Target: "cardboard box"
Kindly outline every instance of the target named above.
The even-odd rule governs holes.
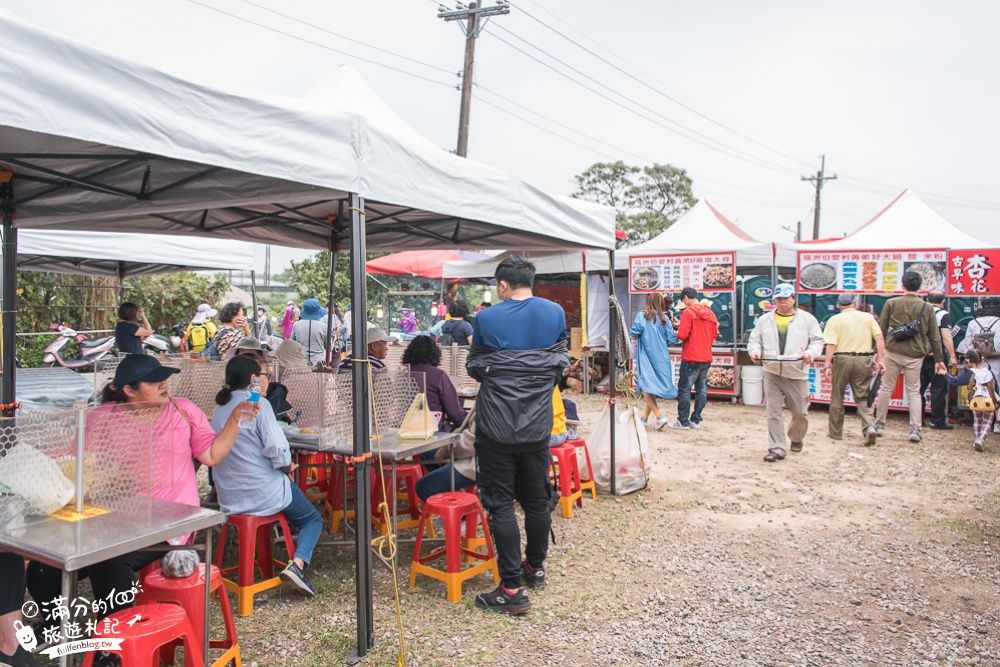
[[[581,327],[574,327],[570,329],[570,348],[569,353],[572,358],[582,358],[582,347],[583,335]]]

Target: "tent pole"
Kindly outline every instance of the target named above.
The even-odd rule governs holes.
[[[370,504],[370,428],[370,397],[367,339],[364,199],[352,193],[349,200],[350,226],[350,261],[352,321],[353,393],[353,447],[355,462],[356,515],[357,519],[356,544],[357,646],[348,659],[348,664],[354,664],[366,657],[368,650],[374,646],[372,575]]]
[[[2,368],[3,368],[0,416],[5,417],[13,417],[15,413],[16,339],[16,277],[17,231],[13,226],[13,187],[12,182],[13,172],[0,172],[0,216],[2,216],[3,250],[3,282],[2,287],[3,307],[0,323],[2,327]]]
[[[617,321],[617,310],[612,304],[609,310],[609,396],[610,432],[609,436],[610,442],[610,495],[617,495],[616,490],[616,427],[617,423],[616,410],[616,368],[617,364],[616,345],[619,325]],[[615,251],[611,249],[608,253],[609,259],[609,295],[615,296]]]
[[[327,315],[327,334],[324,346],[325,352],[324,359],[329,364],[333,364],[331,347],[332,347],[334,308],[335,271],[336,267],[336,231],[332,232],[329,244],[330,260],[329,270],[330,274],[328,284]]]
[[[252,268],[250,272],[251,282],[252,312],[250,317],[248,319],[253,323],[251,330],[255,338],[259,340],[262,334],[261,328],[257,321],[257,305],[258,303],[256,289],[256,279],[255,270]]]
[[[125,262],[120,260],[118,263],[117,271],[117,275],[119,282],[119,303],[124,302],[125,298],[125,291],[124,280],[126,275]]]

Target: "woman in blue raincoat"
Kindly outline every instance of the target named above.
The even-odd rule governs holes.
[[[656,398],[673,399],[677,398],[677,390],[673,380],[668,345],[677,343],[678,339],[669,316],[665,311],[669,306],[662,295],[650,292],[647,297],[645,310],[637,314],[629,332],[635,345],[635,354],[638,377],[637,384],[643,395],[645,403],[642,420],[645,425],[651,411],[656,419],[655,428],[660,431],[668,422],[668,418],[660,412]]]

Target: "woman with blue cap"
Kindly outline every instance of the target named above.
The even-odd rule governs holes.
[[[318,299],[312,298],[304,301],[300,314],[300,318],[292,327],[291,338],[307,349],[307,363],[312,366],[325,360],[326,342],[329,336],[326,308],[322,306]]]

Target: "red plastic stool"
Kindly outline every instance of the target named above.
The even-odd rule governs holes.
[[[424,469],[421,464],[413,463],[395,465],[396,477],[396,488],[394,494],[391,487],[391,472],[380,473],[378,469],[374,470],[372,476],[371,496],[372,522],[382,535],[387,534],[388,530],[384,517],[380,515],[379,506],[383,499],[383,476],[385,492],[393,495],[393,501],[398,503],[401,496],[405,497],[406,505],[396,510],[397,515],[409,516],[409,520],[398,520],[395,529],[416,528],[421,522],[421,515],[420,502],[415,489],[416,483],[424,474]],[[392,504],[389,502],[389,512],[392,513]]]
[[[446,492],[431,496],[425,503],[419,527],[411,564],[410,587],[414,588],[417,574],[423,574],[447,583],[447,601],[454,603],[460,602],[462,593],[462,582],[486,570],[492,570],[495,584],[500,581],[493,544],[485,515],[477,497],[463,492]],[[431,517],[436,515],[443,517],[445,546],[432,551],[426,556],[420,556],[421,547],[425,532],[425,526],[429,527]],[[465,546],[466,540],[476,538],[477,525],[482,527],[486,549],[485,555]],[[446,556],[446,569],[442,571],[426,564],[441,557]],[[470,568],[462,570],[462,555],[481,562]],[[461,532],[461,522],[464,517],[466,524],[466,533],[464,537]]]
[[[314,501],[326,497],[328,486],[327,466],[331,464],[331,455],[324,453],[299,454],[298,461],[298,467],[295,473],[295,479],[299,487],[310,501]]]
[[[582,490],[589,490],[591,494],[592,499],[596,499],[597,494],[592,465],[588,447],[584,438],[575,438],[564,442],[563,444],[575,447],[577,451],[582,450],[585,456],[586,465],[588,473],[587,480],[582,480],[582,470],[580,475],[581,479],[580,485]]]
[[[200,644],[196,641],[196,634],[183,608],[175,604],[148,604],[117,611],[98,623],[94,636],[122,640],[120,649],[106,651],[120,656],[122,665],[130,667],[160,667],[159,649],[178,639],[183,642],[186,667],[204,667]],[[88,651],[84,660],[84,667],[92,667],[97,651]],[[133,622],[137,615],[139,620]]]
[[[560,503],[562,507],[562,513],[565,518],[571,518],[573,514],[573,503],[575,502],[582,507],[582,494],[580,476],[575,447],[564,443],[554,447],[550,447],[550,453],[555,463],[552,468],[552,473],[560,492]]]
[[[142,604],[157,602],[178,604],[183,607],[193,627],[199,645],[203,645],[204,611],[204,567],[199,567],[191,576],[181,579],[167,578],[159,568],[142,578],[142,592],[137,597],[137,603]],[[210,641],[210,648],[220,648],[225,650],[221,657],[212,663],[212,667],[220,667],[234,662],[237,667],[241,666],[241,657],[234,620],[228,596],[222,583],[222,576],[219,568],[211,565],[210,590],[214,592],[218,590],[217,599],[219,600],[226,633],[226,639]],[[161,650],[161,661],[170,664],[174,663],[175,642]]]
[[[354,509],[346,509],[345,504],[350,499],[346,499],[347,492],[353,489],[353,468],[339,465],[330,470],[330,474],[326,496],[325,509],[329,522],[329,529],[332,534],[338,532],[342,520],[355,516]],[[343,461],[342,457],[334,455],[333,460],[338,463]]]
[[[283,567],[287,564],[273,558],[271,531],[271,525],[276,523],[280,525],[290,559],[295,551],[288,524],[283,512],[268,516],[231,515],[221,527],[215,564],[221,571],[225,588],[236,593],[239,616],[247,616],[253,613],[253,596],[260,592],[279,586],[282,582],[274,573],[274,564]],[[227,530],[231,526],[236,529],[238,546],[238,565],[230,568],[222,568]],[[264,580],[255,582],[255,564],[260,570]],[[225,576],[238,573],[237,581],[233,581]]]

